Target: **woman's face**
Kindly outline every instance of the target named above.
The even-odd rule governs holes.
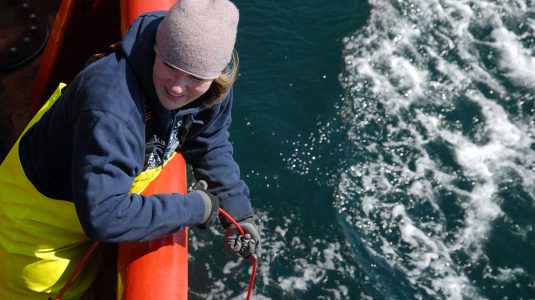
[[[213,80],[201,79],[177,69],[167,64],[156,54],[153,69],[153,81],[157,96],[162,106],[168,110],[174,110],[182,107],[192,102],[208,91]]]

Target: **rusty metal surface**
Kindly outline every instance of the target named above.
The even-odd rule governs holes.
[[[93,53],[101,51],[110,44],[120,40],[120,22],[119,1],[83,0],[2,0],[0,6],[0,66],[3,60],[6,66],[4,71],[0,71],[0,162],[4,158],[28,122],[35,109],[51,92],[60,81],[68,83],[83,66],[86,59]],[[45,32],[39,31],[39,27],[43,30],[45,22],[50,27],[48,42],[43,52],[38,42]],[[60,14],[60,7],[68,7],[67,14]],[[39,101],[32,102],[37,90],[39,94]],[[56,21],[62,16],[63,20],[59,27]],[[35,86],[41,87],[35,90]]]
[[[56,12],[61,0],[21,1],[7,0],[0,3],[0,53],[8,53],[14,47],[29,47],[23,51],[19,51],[19,55],[24,56],[15,63],[14,59],[11,66],[5,68],[0,74],[0,159],[1,161],[29,120],[31,88],[39,65],[39,59],[42,52],[35,48],[42,36],[32,34],[32,25],[39,26],[46,22],[47,26],[54,22]],[[34,43],[34,49],[28,43]],[[37,11],[36,16],[29,16]],[[25,37],[30,38],[25,41]]]
[[[119,1],[81,0],[63,0],[58,10],[48,43],[43,53],[39,70],[33,87],[31,103],[31,113],[35,113],[57,86],[59,82],[69,83],[83,67],[87,59],[94,53],[101,52],[111,44],[117,42],[121,39],[120,26],[120,16]]]
[[[6,71],[13,68],[20,66],[34,58],[41,52],[48,38],[49,32],[49,28],[48,17],[42,8],[33,1],[11,0],[0,3],[0,9],[2,16],[0,19],[0,31],[3,33],[0,36],[0,72]]]

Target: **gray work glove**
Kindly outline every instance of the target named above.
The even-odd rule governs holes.
[[[219,209],[219,205],[220,201],[216,196],[207,191],[208,186],[204,180],[200,180],[194,185],[192,189],[192,193],[194,192],[199,193],[204,201],[205,211],[203,221],[204,222],[196,226],[201,229],[206,229],[215,223],[218,217]]]
[[[261,239],[254,217],[249,217],[237,222],[242,228],[245,234],[241,235],[235,225],[231,223],[225,230],[225,244],[232,252],[237,253],[243,257],[250,260],[252,258],[256,260],[261,246]]]

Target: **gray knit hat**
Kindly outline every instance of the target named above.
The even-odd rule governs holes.
[[[220,76],[222,72],[230,61],[236,38],[239,13],[235,5],[227,0],[180,0],[171,8],[160,24],[157,30],[155,52],[167,63],[185,72],[204,79],[214,79]]]

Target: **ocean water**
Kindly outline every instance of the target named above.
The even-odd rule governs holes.
[[[241,13],[237,47],[242,65],[237,85],[231,137],[244,179],[248,182],[264,239],[253,299],[535,299],[535,0],[409,0],[273,1],[235,1]],[[250,272],[249,263],[233,255],[223,246],[221,229],[215,228],[205,233],[190,229],[190,299],[245,299]]]

